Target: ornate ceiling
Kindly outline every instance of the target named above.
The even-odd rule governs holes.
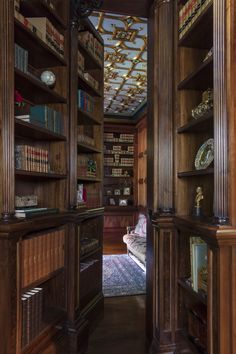
[[[147,87],[147,23],[146,19],[135,17],[118,15],[114,14],[94,12],[90,18],[92,22],[104,39],[105,51],[104,76],[105,74],[104,87],[104,93],[105,97],[104,104],[104,111],[106,115],[132,116],[146,103]]]

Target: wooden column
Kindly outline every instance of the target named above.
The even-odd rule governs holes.
[[[157,129],[158,137],[158,193],[157,197],[158,203],[158,209],[163,213],[173,213],[173,127],[173,81],[174,77],[173,72],[173,59],[174,49],[173,45],[174,39],[173,33],[174,22],[173,17],[174,5],[172,0],[157,0],[156,4],[158,20],[157,37],[156,39],[158,47],[158,60],[157,89],[158,125]]]
[[[217,223],[222,224],[226,223],[228,218],[228,129],[227,98],[226,61],[226,0],[214,0],[213,4],[214,18],[213,34],[214,62],[214,140],[215,157],[214,161],[215,175],[214,185],[215,189],[214,193],[215,197],[214,204],[214,215]]]
[[[154,155],[156,159],[154,162],[153,185],[153,205],[154,213],[152,214],[153,234],[152,242],[153,252],[153,288],[152,292],[153,298],[153,337],[150,354],[163,353],[174,353],[176,346],[176,306],[177,300],[175,255],[176,245],[175,231],[173,222],[174,210],[174,189],[173,166],[173,89],[174,71],[173,67],[174,53],[174,4],[173,0],[159,0],[155,2],[155,15],[153,34],[151,38],[154,49],[153,60],[154,75],[152,76],[153,84],[152,98],[153,102],[152,112],[153,116],[153,132],[154,130],[153,145]]]
[[[0,27],[0,106],[1,138],[0,160],[1,166],[1,211],[2,215],[5,220],[9,219],[14,213],[14,197],[15,199],[14,174],[14,30],[13,32],[14,24],[14,0],[2,0],[0,3],[0,12],[1,16]]]
[[[77,119],[78,115],[77,106],[77,96],[78,84],[77,77],[73,74],[77,73],[77,68],[78,64],[77,60],[78,54],[78,49],[77,45],[78,39],[78,22],[74,18],[70,24],[70,46],[71,50],[70,55],[70,155],[69,162],[70,166],[69,169],[70,173],[69,180],[69,199],[70,209],[75,209],[77,206]]]

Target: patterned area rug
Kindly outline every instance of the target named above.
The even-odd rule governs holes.
[[[105,297],[125,296],[130,295],[134,295],[145,294],[146,290],[146,276],[144,271],[127,255],[103,255],[103,292]]]

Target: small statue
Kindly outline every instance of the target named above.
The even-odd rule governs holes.
[[[201,200],[205,199],[204,198],[202,190],[202,187],[198,186],[196,190],[195,204],[194,209],[194,215],[196,216],[200,216],[201,214],[201,208],[200,204]]]

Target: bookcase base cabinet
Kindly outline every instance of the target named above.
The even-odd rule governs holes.
[[[233,354],[235,350],[235,337],[231,334],[236,325],[236,319],[234,315],[236,310],[236,285],[235,281],[236,259],[236,230],[230,226],[222,226],[214,225],[210,220],[188,217],[181,217],[173,216],[171,225],[170,220],[156,217],[153,221],[155,236],[155,279],[159,279],[156,285],[157,292],[154,296],[155,320],[156,326],[154,338],[150,354],[164,353],[187,354],[207,353],[218,354]],[[188,279],[191,274],[190,237],[200,237],[207,245],[207,292],[205,297],[201,291],[196,291],[182,279]],[[194,308],[196,319],[191,318],[188,313]],[[199,337],[193,337],[190,332],[199,331]],[[194,323],[200,318],[199,324]]]

